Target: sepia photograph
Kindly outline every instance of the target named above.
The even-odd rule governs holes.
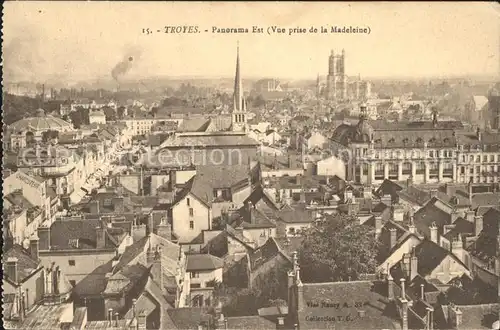
[[[500,329],[500,4],[496,2],[300,2],[6,1],[3,6],[2,71],[2,177],[3,181],[2,328],[10,330],[217,330],[395,329],[446,330]]]

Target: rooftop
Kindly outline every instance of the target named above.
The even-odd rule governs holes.
[[[200,271],[207,271],[219,269],[224,266],[223,260],[210,254],[187,254],[187,272]]]

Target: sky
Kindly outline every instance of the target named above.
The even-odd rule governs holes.
[[[41,81],[50,77],[72,81],[90,80],[95,78],[112,79],[112,71],[120,63],[126,77],[186,76],[223,77],[234,76],[236,46],[239,41],[242,77],[280,77],[300,79],[314,79],[317,74],[326,75],[330,51],[340,52],[345,49],[346,74],[367,77],[436,77],[472,75],[500,76],[500,5],[493,2],[476,3],[454,2],[377,3],[361,2],[332,3],[218,2],[209,3],[133,2],[23,2],[4,3],[4,72],[6,81],[27,80]],[[369,28],[371,34],[324,34],[318,33],[292,34],[212,34],[212,27],[229,28],[245,28],[278,26],[285,28],[307,28],[333,25]],[[201,32],[193,34],[168,34],[156,32],[166,26],[197,25]],[[155,33],[148,35],[141,32],[148,27]]]

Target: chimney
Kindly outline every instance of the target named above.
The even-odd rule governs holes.
[[[162,237],[168,240],[171,240],[172,238],[172,231],[171,224],[167,222],[168,221],[164,218],[163,218],[161,223],[160,224],[157,228],[157,232],[158,236]]]
[[[392,249],[396,244],[397,238],[397,232],[396,228],[390,228],[390,247],[391,251]]]
[[[8,257],[7,260],[5,267],[5,272],[8,279],[15,283],[18,283],[18,275],[17,277],[18,271],[18,259],[14,257]]]
[[[123,197],[114,197],[112,203],[113,201],[114,211],[118,213],[123,213],[124,211],[124,202]]]
[[[38,231],[37,229],[39,240],[39,250],[42,251],[50,250],[50,227],[38,227]]]
[[[437,196],[437,192],[439,192],[435,189],[431,189],[430,192],[430,198],[433,199],[431,198],[436,198]]]
[[[113,310],[114,309],[110,308],[108,310],[107,320],[109,321],[109,325],[111,325],[113,320]]]
[[[149,235],[154,233],[154,222],[153,213],[151,212],[148,217],[148,218],[146,226],[146,236],[150,236]]]
[[[462,311],[456,305],[452,304],[451,303],[448,307],[448,319],[452,330],[453,329],[460,329],[462,322]]]
[[[106,245],[106,226],[105,226],[102,224],[96,227],[96,247],[97,249],[101,249],[105,247]]]
[[[154,262],[155,258],[155,249],[151,247],[151,243],[149,241],[149,246],[146,253],[146,261],[148,265],[150,265]]]
[[[409,254],[404,254],[403,257],[403,268],[405,275],[405,277],[410,277],[410,260],[411,258]]]
[[[402,330],[408,330],[408,302],[406,298],[405,285],[405,279],[401,277],[401,299],[400,297],[401,310]]]
[[[425,301],[425,286],[424,284],[420,284],[420,290],[421,288],[420,292],[421,290],[420,299],[423,301]]]
[[[226,324],[226,320],[223,314],[221,312],[220,317],[217,318],[216,329],[225,329]]]
[[[379,238],[382,231],[382,225],[383,227],[382,220],[382,216],[378,215],[376,215],[375,218],[375,234],[377,239]]]
[[[394,300],[394,281],[392,275],[390,274],[390,270],[389,265],[388,263],[387,271],[387,275],[388,293],[388,299],[390,300]]]
[[[435,243],[438,244],[439,244],[438,239],[438,229],[434,221],[431,225],[430,230],[430,240]]]
[[[137,299],[133,299],[132,301],[133,317],[134,318],[138,317],[137,316],[137,312],[136,309]]]
[[[91,214],[98,214],[100,213],[99,206],[99,202],[98,200],[94,200],[89,203],[89,210]]]
[[[472,210],[467,210],[466,213],[466,220],[472,223],[475,222],[475,212]]]
[[[281,316],[277,318],[277,327],[275,328],[280,329],[284,329],[285,327],[285,322],[284,324],[285,318]]]
[[[364,186],[363,189],[363,198],[366,199],[372,199],[372,192],[370,187],[368,187]]]
[[[472,186],[472,181],[469,181],[468,188],[468,194],[469,200],[469,204],[472,205],[472,199],[473,195]]]
[[[391,210],[391,216],[392,220],[397,222],[401,222],[404,220],[404,216],[405,214],[404,210],[401,206],[396,204],[397,205],[392,205]]]
[[[39,259],[39,239],[35,232],[35,234],[30,238],[30,254],[33,260],[38,261]]]
[[[348,215],[356,215],[359,211],[359,203],[358,203],[353,199],[350,202],[349,201],[347,206],[348,210]]]
[[[479,127],[478,127],[476,131],[476,136],[478,141],[481,141],[482,139],[482,134]]]
[[[475,229],[474,232],[475,236],[479,236],[479,235],[483,229],[483,217],[479,215],[475,215],[474,218],[474,225]]]
[[[115,327],[118,327],[119,325],[119,314],[117,311],[115,314]]]
[[[417,256],[416,256],[413,251],[410,262],[410,281],[414,279],[418,274],[418,260]]]
[[[299,203],[303,204],[307,202],[306,201],[305,191],[306,190],[302,189],[301,188],[300,197]]]
[[[413,217],[411,217],[409,226],[408,227],[408,232],[414,234],[416,234],[416,228],[414,224]]]
[[[273,169],[276,170],[278,169],[278,165],[279,165],[277,158],[277,154],[274,155],[273,165]]]
[[[464,260],[464,256],[463,243],[461,235],[458,235],[458,237],[454,238],[451,243],[451,250],[452,254],[456,256],[457,258],[463,262]]]
[[[291,158],[290,154],[288,154],[287,165],[288,168],[291,168],[292,163],[291,162]]]
[[[139,329],[146,329],[146,315],[144,311],[142,309],[138,314],[137,318],[138,326]]]
[[[406,181],[406,188],[408,188],[413,185],[413,180],[412,176],[409,176]]]
[[[381,197],[381,202],[386,205],[389,206],[393,205],[392,204],[392,196],[390,194],[386,194]]]

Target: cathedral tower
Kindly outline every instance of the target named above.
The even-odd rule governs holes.
[[[237,47],[237,54],[236,65],[235,80],[233,100],[232,123],[231,127],[233,131],[247,131],[247,119],[246,102],[243,95],[243,90],[241,76],[240,71],[239,48],[239,44]]]

